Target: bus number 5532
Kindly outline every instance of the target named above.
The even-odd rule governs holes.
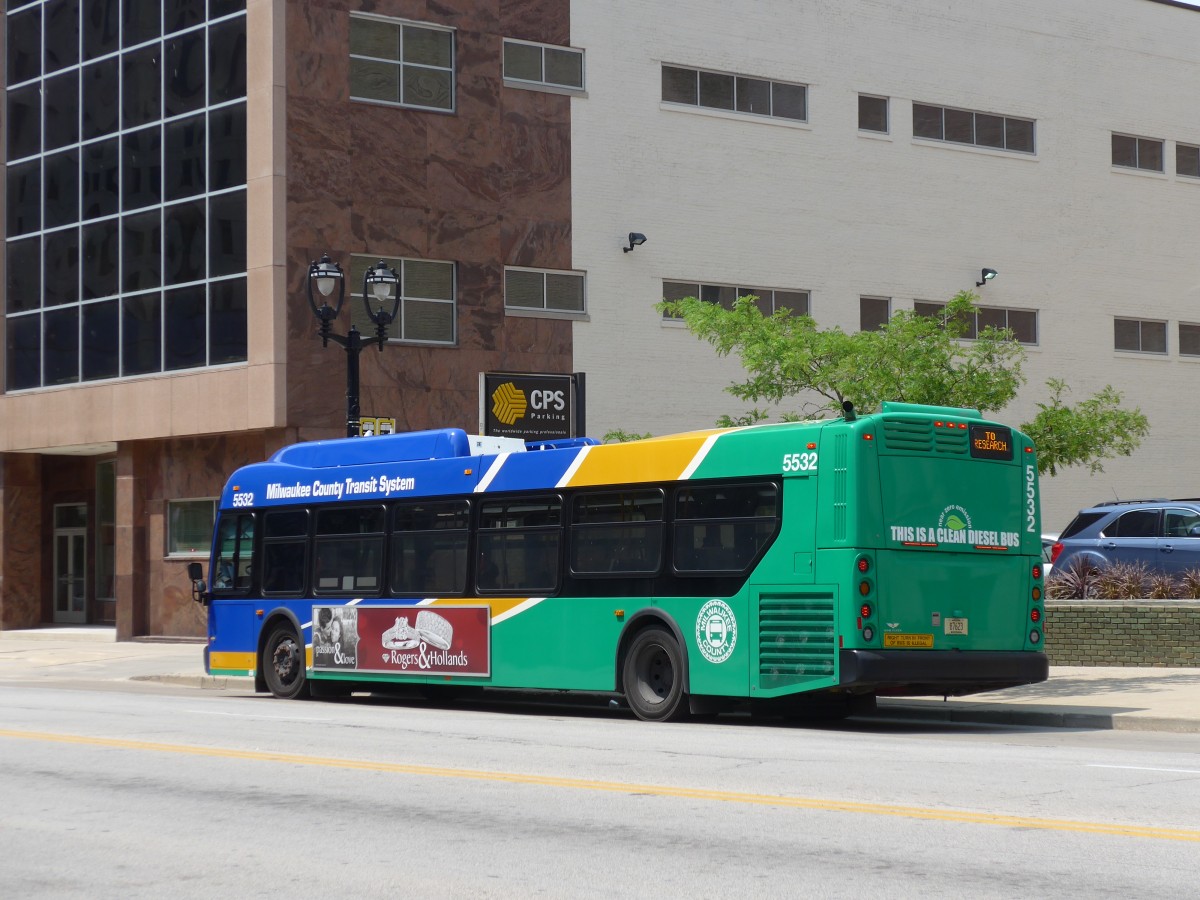
[[[784,454],[782,462],[782,472],[803,471],[815,471],[817,467],[818,454],[815,452],[798,453]]]

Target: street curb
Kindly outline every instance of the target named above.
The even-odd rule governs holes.
[[[223,690],[254,691],[254,679],[247,677],[219,677],[204,675],[167,674],[169,675],[160,675],[133,676],[130,680],[142,682],[149,682],[185,686],[208,690]]]
[[[1176,733],[1200,733],[1200,720],[1090,712],[1077,708],[1049,708],[1037,709],[990,707],[968,709],[929,704],[911,705],[881,703],[870,718],[915,721],[1027,726],[1092,730],[1146,731]]]

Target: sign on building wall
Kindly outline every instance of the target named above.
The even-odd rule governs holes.
[[[518,373],[480,373],[480,432],[485,435],[517,438],[523,440],[552,440],[573,437],[582,432],[582,396],[583,374],[557,375]]]

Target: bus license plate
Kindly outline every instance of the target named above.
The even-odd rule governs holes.
[[[898,648],[929,648],[933,647],[934,635],[928,634],[886,633],[883,637],[883,646]]]
[[[955,618],[951,617],[944,620],[944,633],[947,635],[968,635],[968,619],[964,618]]]

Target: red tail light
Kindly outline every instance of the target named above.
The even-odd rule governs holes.
[[[1056,542],[1052,545],[1051,552],[1051,563],[1057,562],[1056,561],[1063,549],[1063,544],[1060,542]]]

